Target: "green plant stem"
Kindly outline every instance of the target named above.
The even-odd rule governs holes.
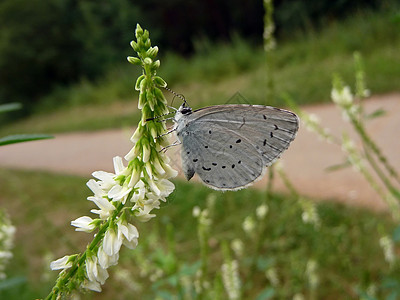
[[[119,215],[121,211],[124,206],[121,202],[114,212],[111,219],[107,222],[102,225],[99,230],[95,237],[89,245],[84,253],[83,253],[78,257],[70,268],[59,278],[49,294],[44,300],[57,299],[57,296],[62,289],[76,273],[80,266],[84,263],[86,259],[87,253],[91,253],[93,250],[102,239],[110,224],[111,220],[115,220]]]
[[[382,153],[379,148],[368,135],[363,125],[360,121],[353,117],[352,116],[351,121],[351,122],[356,130],[358,132],[362,139],[364,144],[368,146],[377,157],[379,160],[384,166],[389,173],[396,181],[400,183],[400,180],[397,173],[393,167],[389,164],[386,158]]]
[[[375,161],[371,154],[370,153],[369,149],[365,144],[364,146],[364,150],[365,156],[367,160],[368,161],[375,172],[393,196],[400,200],[399,195],[399,191],[395,188],[387,177],[382,171],[379,166]]]

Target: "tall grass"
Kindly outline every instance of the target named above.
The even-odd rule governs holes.
[[[242,281],[243,289],[247,290],[245,299],[253,299],[267,288],[278,298],[287,298],[301,292],[307,298],[310,292],[306,274],[307,262],[311,257],[318,265],[316,273],[320,281],[317,295],[319,299],[338,299],[346,295],[351,299],[355,299],[357,286],[366,288],[376,280],[389,274],[390,270],[383,257],[379,242],[380,235],[376,228],[390,233],[395,226],[386,214],[379,215],[361,208],[348,207],[330,202],[319,203],[316,208],[322,223],[317,231],[312,224],[303,223],[301,215],[303,211],[294,197],[273,194],[268,200],[268,213],[262,221],[255,214],[257,207],[265,203],[266,193],[252,189],[235,192],[217,193],[200,185],[176,181],[177,190],[157,214],[157,218],[138,227],[141,234],[138,248],[134,251],[121,251],[120,264],[112,270],[103,293],[83,296],[83,299],[153,299],[157,296],[167,299],[196,287],[184,283],[184,278],[195,278],[199,266],[200,248],[198,237],[199,223],[192,213],[195,206],[208,210],[212,226],[207,246],[208,255],[207,282],[219,279],[219,268],[225,259],[221,250],[222,244],[240,240],[243,244],[242,254],[231,252],[232,258],[237,259],[246,281]],[[12,222],[18,229],[14,258],[8,270],[9,278],[21,277],[27,279],[19,285],[0,291],[1,299],[31,299],[46,295],[56,274],[48,273],[48,262],[66,252],[80,251],[87,242],[87,234],[74,234],[67,221],[73,219],[90,209],[90,201],[81,201],[90,194],[84,184],[86,180],[78,177],[43,173],[7,170],[1,169],[0,176],[2,187],[1,203],[9,212]],[[256,248],[257,231],[262,223],[264,239],[258,252]],[[243,230],[243,224],[250,215],[256,227],[251,232]],[[254,257],[257,263],[251,272]],[[56,249],[56,253],[50,253],[48,249]],[[276,272],[277,282],[272,278]]]

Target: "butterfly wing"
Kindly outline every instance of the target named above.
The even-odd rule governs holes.
[[[205,184],[215,189],[226,190],[233,190],[243,188],[250,184],[263,174],[265,167],[271,165],[289,145],[294,138],[298,129],[298,117],[289,111],[260,105],[221,105],[208,107],[194,111],[191,115],[187,116],[186,125],[178,132],[178,136],[182,143],[181,155],[183,167],[186,176],[189,180],[196,172]]]

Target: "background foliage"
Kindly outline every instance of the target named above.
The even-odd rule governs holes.
[[[62,86],[85,78],[92,79],[100,77],[112,66],[128,55],[126,43],[130,38],[135,24],[139,22],[151,31],[155,41],[164,51],[173,48],[174,52],[189,54],[203,43],[195,43],[201,39],[213,41],[230,40],[233,32],[258,45],[262,45],[263,13],[262,1],[257,0],[243,1],[238,0],[194,1],[176,0],[172,1],[144,0],[135,1],[123,0],[108,1],[72,0],[2,0],[0,6],[0,103],[16,101],[23,103],[24,107],[23,113],[28,113],[41,98],[58,86]],[[289,1],[275,1],[275,21],[278,36],[291,38],[294,32],[319,28],[320,26],[349,15],[360,9],[374,9],[387,6],[393,1],[363,0],[322,1],[312,2],[295,0]]]

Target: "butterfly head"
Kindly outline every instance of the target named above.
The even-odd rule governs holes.
[[[174,121],[177,122],[183,117],[186,116],[190,115],[192,113],[192,109],[188,106],[186,102],[184,102],[179,108],[176,112],[175,114]]]

